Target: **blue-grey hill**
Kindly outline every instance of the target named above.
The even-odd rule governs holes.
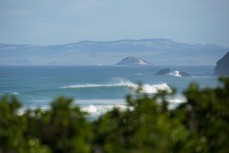
[[[149,62],[154,65],[215,65],[216,61],[220,58],[227,53],[228,49],[224,47],[210,44],[200,45],[202,44],[190,44],[177,42],[167,39],[143,39],[139,40],[129,40],[107,41],[85,41],[67,44],[59,45],[26,45],[4,44],[0,44],[0,65],[97,65],[111,65],[115,64],[119,60],[129,56],[141,57]]]

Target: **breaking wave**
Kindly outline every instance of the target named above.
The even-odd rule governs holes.
[[[155,85],[146,84],[142,85],[142,91],[141,92],[150,94],[153,93],[158,93],[158,91],[166,91],[170,93],[172,92],[171,88],[166,84],[168,83],[162,83],[160,84],[153,84]]]
[[[79,84],[66,86],[64,87],[60,87],[64,89],[69,88],[93,88],[108,87],[125,87],[125,86],[129,87],[137,85],[129,81],[121,81],[116,83],[99,84]]]
[[[91,104],[91,105],[81,107],[81,111],[89,113],[91,115],[98,116],[107,112],[115,108],[121,110],[119,111],[124,111],[128,109],[133,110],[133,107],[125,105],[126,104],[121,104],[105,105],[95,105]]]
[[[181,76],[179,71],[174,71],[170,73],[169,74],[169,75],[177,77],[183,77]]]
[[[102,104],[97,104],[81,105],[80,107],[81,111],[85,112],[95,117],[97,117],[115,108],[121,110],[119,111],[124,111],[128,109],[131,111],[135,109],[133,108],[135,107],[129,106],[124,102],[124,103]],[[166,99],[169,103],[169,109],[173,109],[178,106],[182,103],[184,103],[188,100],[185,97],[181,96],[177,96],[173,97],[167,97]],[[93,101],[92,99],[90,103],[93,103]],[[107,101],[109,101],[108,99]]]
[[[21,93],[17,92],[14,92],[10,93],[0,93],[0,95],[19,95]]]
[[[136,91],[139,89],[139,85],[130,81],[120,81],[115,83],[99,84],[80,84],[72,85],[61,87],[63,89],[72,89],[89,88],[108,88],[123,87],[127,87],[131,90]],[[163,91],[172,92],[172,91],[168,85],[167,83],[163,83],[159,84],[143,84],[140,91],[141,92],[150,94],[157,93],[162,90]]]

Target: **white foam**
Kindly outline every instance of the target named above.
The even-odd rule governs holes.
[[[97,105],[106,105],[121,104],[125,104],[126,100],[125,102],[125,99],[84,99],[82,100],[83,99],[78,99],[73,102],[77,105],[91,105],[89,104]]]
[[[138,74],[133,74],[131,75],[138,76],[143,76],[148,74],[136,73]]]
[[[0,95],[19,95],[19,92],[13,92],[11,93],[0,93]]]
[[[128,81],[119,80],[121,81],[115,82],[117,83],[100,84],[79,84],[73,85],[62,87],[60,87],[64,89],[79,88],[92,88],[109,87],[128,87],[132,90],[137,91],[139,86],[139,85],[127,80]],[[165,83],[160,83],[162,84],[143,84],[141,90],[142,93],[147,93],[149,94],[154,93],[158,93],[158,91],[166,91],[170,93],[172,91],[169,86]]]
[[[41,111],[45,111],[50,110],[50,106],[49,105],[45,105],[43,106],[31,106],[23,107],[19,109],[18,109],[16,113],[19,115],[21,115],[25,114],[27,110],[33,110],[33,111],[37,109],[41,109]]]
[[[82,111],[86,112],[90,114],[95,113],[97,112],[97,108],[93,105],[89,105],[89,106],[81,108],[81,112]]]
[[[156,84],[152,85],[148,84],[143,84],[141,88],[141,91],[139,92],[150,94],[154,93],[158,93],[160,91],[166,91],[170,93],[172,92],[172,91],[169,86],[165,83],[160,83],[162,84]],[[137,89],[138,91],[138,86],[136,85],[134,86],[131,87],[131,88],[136,91]]]
[[[99,84],[81,84],[71,85],[62,87],[60,87],[64,89],[67,88],[91,88],[106,87],[120,87],[125,86],[129,87],[131,86],[135,86],[135,84],[129,81],[121,81],[123,80],[120,81],[115,83]]]
[[[176,95],[177,96],[171,97],[170,96],[166,98],[169,103],[169,107],[168,105],[169,109],[174,109],[181,104],[187,102],[187,100],[184,96],[180,96]]]
[[[185,97],[181,96],[178,96],[174,97],[168,97],[167,100],[169,103],[174,103],[178,104],[187,102],[187,99]]]
[[[133,110],[133,107],[127,106],[123,104],[114,104],[112,105],[93,105],[85,106],[81,106],[81,111],[87,112],[88,113],[93,116],[98,116],[103,114],[115,108],[121,110],[119,111],[124,111],[128,109],[129,108],[131,110]]]
[[[181,76],[179,71],[174,71],[170,73],[169,74],[169,75],[177,77],[183,77]]]
[[[113,104],[113,108],[117,108],[118,109],[121,111],[123,111],[127,110],[128,106],[119,104],[115,104],[114,106]]]

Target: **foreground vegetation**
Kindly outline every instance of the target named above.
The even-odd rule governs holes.
[[[51,103],[51,109],[46,111],[41,111],[40,109],[32,110],[28,110],[23,114],[19,116],[18,111],[21,105],[15,97],[3,97],[0,101],[0,153],[63,153],[85,153],[89,152],[98,153],[123,153],[127,152],[136,153],[214,153],[229,153],[229,79],[220,79],[221,83],[219,87],[212,89],[208,88],[200,89],[197,84],[191,84],[184,94],[187,98],[187,102],[179,105],[176,109],[168,109],[168,103],[165,97],[173,95],[163,92],[151,96],[139,93],[137,97],[127,96],[127,105],[135,109],[120,110],[116,108],[103,115],[95,121],[87,121],[88,115],[80,110],[78,106],[73,106],[73,100],[61,97],[58,98]]]

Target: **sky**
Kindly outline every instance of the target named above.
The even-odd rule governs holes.
[[[208,43],[220,45],[225,47],[229,47],[229,0],[0,0],[0,43],[23,44],[30,44],[51,45],[71,43],[85,40],[104,41],[108,41],[124,39],[138,39],[161,38],[171,39],[175,41],[196,44],[204,44]]]

